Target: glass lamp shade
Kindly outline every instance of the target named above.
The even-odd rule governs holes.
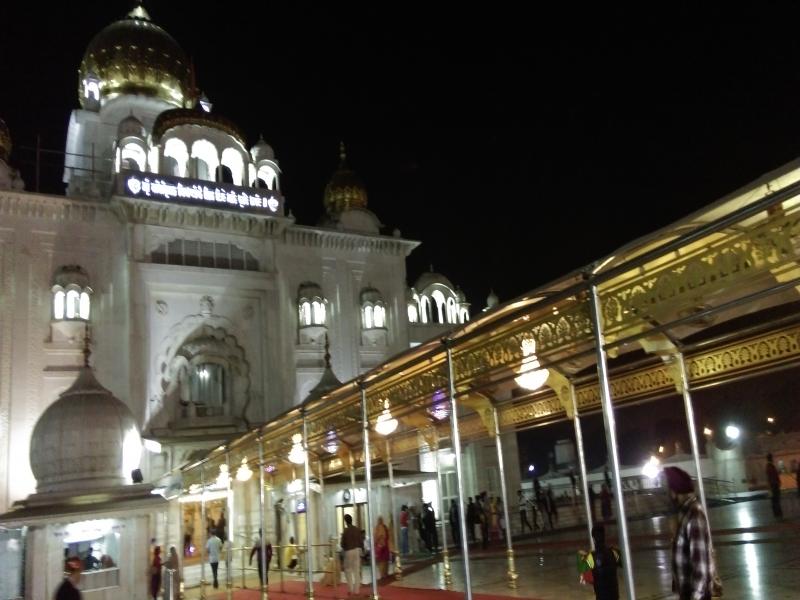
[[[383,412],[378,417],[374,429],[380,434],[386,436],[394,432],[398,425],[398,421],[393,418],[390,410],[388,400],[385,400]]]
[[[220,468],[220,472],[216,480],[217,487],[227,487],[230,479],[228,468],[227,464],[221,464],[219,468]]]
[[[302,434],[297,433],[292,436],[292,447],[287,458],[294,464],[303,464],[306,459],[306,453],[302,445]]]
[[[246,482],[251,478],[253,473],[247,464],[247,459],[243,458],[241,464],[238,469],[236,473],[236,479],[241,482]]]
[[[339,448],[339,441],[335,431],[332,430],[327,433],[326,438],[322,446],[325,451],[331,454],[335,454]]]
[[[515,378],[515,382],[521,387],[530,391],[534,391],[540,388],[547,381],[549,374],[548,369],[540,369],[540,364],[535,353],[536,347],[534,339],[524,339],[521,345],[521,349],[524,357],[519,373],[519,376]]]

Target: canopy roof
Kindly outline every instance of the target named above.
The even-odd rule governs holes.
[[[361,390],[366,394],[370,435],[380,439],[374,459],[419,453],[421,442],[433,446],[449,436],[450,426],[444,399],[449,387],[447,353],[452,353],[453,385],[465,413],[458,416],[462,440],[494,435],[494,408],[500,431],[513,431],[572,417],[571,385],[575,388],[577,410],[592,411],[600,408],[591,294],[596,289],[605,350],[610,358],[612,396],[615,404],[642,401],[676,393],[679,382],[674,355],[681,351],[686,359],[690,385],[695,388],[800,364],[800,267],[800,161],[795,161],[673,224],[632,242],[608,256],[482,314],[442,340],[432,340],[398,355],[359,377],[290,410],[184,469],[185,481],[198,481],[200,467],[215,468],[229,450],[232,465],[244,457],[254,458],[261,442],[265,461],[285,461],[292,434],[299,432],[303,416],[308,421],[309,445],[324,475],[334,475],[359,462],[362,435]],[[535,342],[536,357],[549,374],[545,387],[529,393],[516,383],[523,360],[522,341]],[[387,444],[371,428],[387,401],[400,425]],[[328,454],[321,447],[332,430],[342,442],[336,455]]]

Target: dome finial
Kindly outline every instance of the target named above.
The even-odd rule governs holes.
[[[149,15],[143,6],[143,0],[134,0],[134,7],[128,14],[129,17],[136,19],[145,20],[150,21],[151,19]]]
[[[340,163],[343,165],[346,163],[346,149],[344,141],[340,141],[339,150]]]

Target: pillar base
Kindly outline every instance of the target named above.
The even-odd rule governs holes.
[[[394,574],[396,580],[402,580],[403,571],[401,561],[400,555],[399,553],[395,555]]]
[[[444,574],[445,586],[448,590],[451,588],[453,583],[452,578],[452,573],[450,564],[449,553],[446,547],[443,551],[443,570]]]
[[[507,549],[507,565],[508,563],[507,577],[508,581],[507,582],[509,588],[513,589],[517,589],[518,585],[518,581],[519,576],[515,568],[514,552],[513,549]]]

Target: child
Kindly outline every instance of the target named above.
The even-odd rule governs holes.
[[[620,565],[620,555],[617,549],[606,546],[605,535],[605,528],[601,523],[592,528],[592,537],[594,541],[595,548],[587,558],[591,567],[596,600],[619,600],[619,590],[617,574],[617,570]]]

